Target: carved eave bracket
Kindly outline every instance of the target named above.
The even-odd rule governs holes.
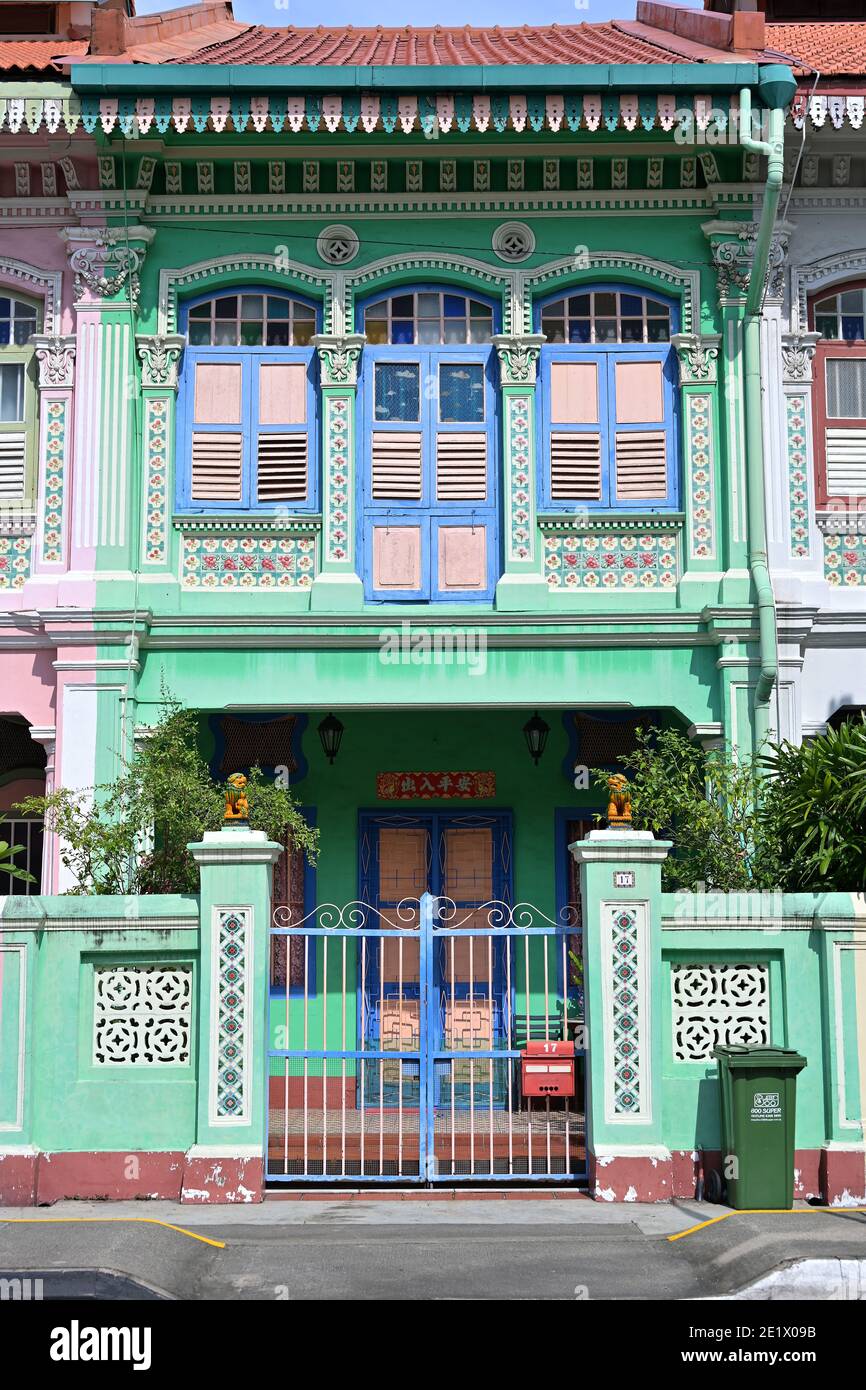
[[[500,381],[503,386],[529,386],[535,384],[540,351],[547,338],[542,334],[518,335],[496,335],[491,339],[497,351],[500,367]]]
[[[671,341],[677,353],[679,364],[681,385],[694,385],[709,386],[717,382],[717,370],[720,340],[720,335],[702,335],[680,333],[672,335]]]
[[[318,353],[320,365],[320,379],[322,387],[356,387],[359,361],[366,338],[364,334],[342,335],[330,335],[318,334],[313,337],[312,341]]]
[[[180,359],[187,341],[183,335],[160,335],[136,335],[136,350],[141,363],[142,388],[162,388],[168,390],[176,390],[178,385],[178,372]]]

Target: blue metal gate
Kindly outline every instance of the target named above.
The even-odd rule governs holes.
[[[521,1049],[529,1039],[583,1038],[569,947],[576,924],[552,920],[530,904],[495,901],[464,909],[449,898],[426,893],[384,909],[358,901],[340,907],[326,904],[295,923],[288,908],[277,908],[271,930],[271,981],[269,1018],[267,1178],[277,1182],[335,1182],[572,1181],[585,1177],[584,1054],[577,1053],[577,1092],[574,1099],[532,1099],[521,1094]]]

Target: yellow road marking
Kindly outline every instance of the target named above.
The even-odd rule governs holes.
[[[817,1213],[827,1213],[835,1215],[853,1213],[866,1213],[866,1207],[844,1207],[810,1206],[801,1208],[794,1208],[790,1210],[770,1209],[752,1209],[730,1210],[720,1215],[697,1224],[683,1231],[668,1236],[667,1241],[672,1242],[698,1232],[733,1216],[753,1214],[795,1215]]]
[[[136,1223],[153,1224],[174,1231],[192,1239],[220,1249],[225,1248],[225,1242],[208,1238],[177,1225],[154,1218],[140,1217],[62,1217],[26,1218],[5,1218],[0,1215],[0,1224],[47,1224],[92,1223]]]

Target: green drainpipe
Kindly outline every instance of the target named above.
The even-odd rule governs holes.
[[[789,69],[774,65],[761,70],[758,88],[767,107],[769,141],[753,139],[751,132],[751,91],[745,87],[740,94],[740,138],[743,148],[767,156],[768,166],[761,216],[745,309],[744,344],[746,453],[749,541],[749,564],[758,602],[760,669],[755,694],[755,740],[759,747],[769,732],[770,698],[778,673],[775,603],[769,568],[766,523],[760,345],[762,302],[773,230],[782,186],[785,112],[797,88]]]

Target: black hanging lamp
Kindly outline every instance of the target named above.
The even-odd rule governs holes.
[[[540,759],[543,755],[550,730],[549,726],[539,715],[537,710],[532,718],[523,726],[523,732],[529,753],[533,760],[535,766],[538,766]]]
[[[335,762],[340,746],[344,730],[344,726],[340,720],[330,713],[318,724],[318,732],[323,750],[331,765]]]

